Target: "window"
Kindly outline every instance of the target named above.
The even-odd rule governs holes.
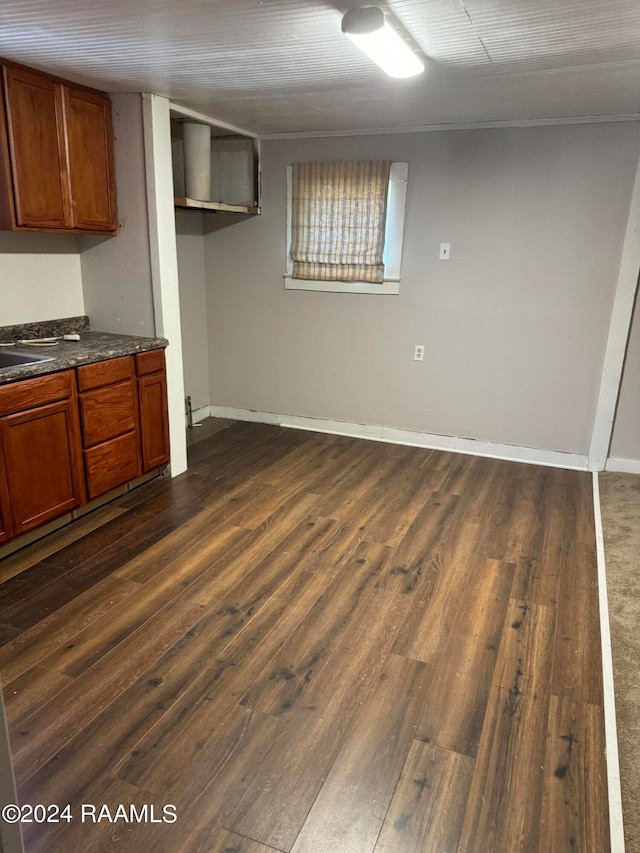
[[[298,198],[294,201],[294,166],[287,168],[287,244],[285,289],[295,289],[374,294],[398,294],[399,289],[408,164],[400,162],[387,164],[386,193],[382,193],[382,216],[379,216],[381,200],[378,163],[349,163],[301,164],[307,192],[306,204]],[[315,191],[314,179],[318,188],[328,173],[330,180],[340,175],[359,184],[351,194],[358,197],[354,208],[347,212],[330,198],[315,204],[312,195]],[[351,228],[345,237],[345,229],[339,220],[349,216]],[[361,201],[368,204],[367,187],[370,191],[371,209],[361,209]],[[384,222],[384,241],[379,230]],[[383,245],[381,266],[378,253]],[[325,188],[322,192],[327,196],[332,191]],[[386,216],[384,207],[386,195]]]

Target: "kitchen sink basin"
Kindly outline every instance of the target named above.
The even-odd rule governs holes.
[[[54,356],[28,354],[15,352],[4,352],[0,350],[0,370],[20,366],[27,365],[54,360]]]

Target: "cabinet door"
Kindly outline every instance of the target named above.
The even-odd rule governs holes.
[[[0,437],[3,448],[14,535],[20,535],[76,508],[83,501],[84,491],[77,407],[75,397],[0,419]]]
[[[116,213],[111,110],[111,101],[106,95],[68,86],[63,87],[71,188],[73,228],[114,233],[117,227]]]
[[[35,72],[9,66],[4,68],[5,94],[15,206],[16,225],[25,227],[48,228],[67,228],[71,226],[71,212],[69,182],[64,131],[62,88],[60,84]]]
[[[169,437],[166,380],[164,371],[138,377],[138,382],[142,455],[142,469],[144,473],[169,461]]]
[[[10,525],[10,516],[8,495],[4,460],[1,445],[0,447],[0,543],[3,543],[12,537],[12,533]]]

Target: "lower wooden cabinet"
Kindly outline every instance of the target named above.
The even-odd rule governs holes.
[[[0,544],[36,528],[170,461],[166,380],[163,350],[154,350],[133,356],[125,356],[7,385],[0,387]]]
[[[23,534],[76,508],[84,502],[85,496],[79,438],[77,403],[75,397],[0,418],[0,440],[3,451],[13,536]]]
[[[169,436],[167,410],[167,403],[166,380],[164,372],[138,377],[138,387],[140,410],[141,432],[142,464],[143,474],[169,461]]]
[[[136,369],[138,376],[138,393],[139,401],[142,459],[142,469],[144,473],[169,462],[170,457],[166,374],[163,350],[154,350],[136,355]]]
[[[0,545],[12,537],[12,531],[10,523],[10,509],[4,461],[1,445],[0,448]]]

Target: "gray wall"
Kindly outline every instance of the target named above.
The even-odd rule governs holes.
[[[640,312],[639,299],[635,306],[630,335],[626,355],[623,375],[614,426],[614,430],[609,455],[614,458],[640,462]]]
[[[263,142],[263,216],[205,236],[212,404],[386,426],[574,453],[588,453],[611,308],[640,144],[638,122]],[[368,159],[377,157],[410,162],[401,290],[398,296],[335,294],[283,290],[286,165],[306,159]],[[451,261],[438,261],[439,242],[451,242]],[[413,362],[413,345],[425,344],[425,363]]]
[[[6,232],[0,232],[0,325],[11,325],[72,316],[84,315],[84,307],[78,239],[77,235]]]
[[[176,230],[183,359],[183,366],[185,395],[191,395],[193,410],[209,406],[209,359],[204,255],[203,223],[201,214],[176,213]]]
[[[82,279],[85,307],[93,329],[126,334],[154,335],[155,327],[151,276],[141,95],[137,94],[112,95],[115,145],[116,182],[119,228],[117,237],[80,236]]]

